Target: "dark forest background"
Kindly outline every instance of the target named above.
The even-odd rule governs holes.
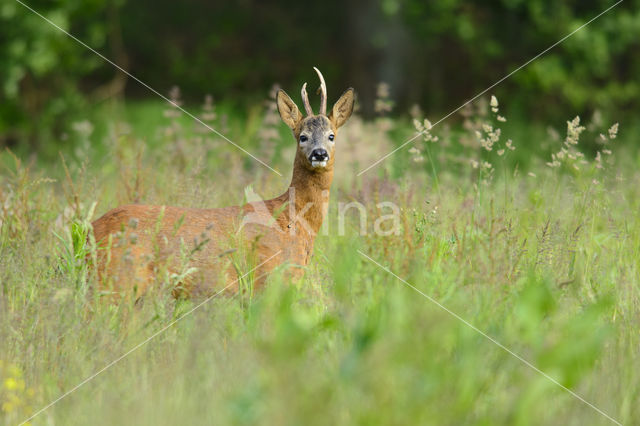
[[[144,0],[30,0],[27,4],[165,95],[177,84],[186,100],[200,101],[205,94],[212,94],[216,100],[240,108],[264,98],[274,83],[297,88],[306,80],[315,87],[312,65],[324,71],[332,98],[339,96],[335,88],[356,87],[363,115],[371,117],[377,82],[389,83],[392,98],[396,103],[395,112],[402,113],[416,103],[433,118],[460,105],[613,4],[611,0],[502,0],[474,2],[459,0],[428,1],[408,0],[295,2],[244,0],[238,2],[190,0],[175,2]],[[13,0],[3,0],[0,9],[0,146],[37,145],[43,140],[53,141],[70,117],[88,107],[113,98],[136,100],[156,96]],[[511,112],[527,119],[546,118],[566,109],[584,115],[599,109],[618,116],[639,107],[640,79],[640,0],[627,0],[504,82],[492,92],[508,98]]]

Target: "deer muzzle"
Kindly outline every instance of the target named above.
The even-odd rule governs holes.
[[[310,155],[309,160],[313,168],[322,167],[326,167],[329,160],[329,153],[324,149],[320,148],[318,149],[314,149]]]

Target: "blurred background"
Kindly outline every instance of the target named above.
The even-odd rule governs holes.
[[[306,80],[313,88],[318,82],[311,68],[316,65],[324,72],[332,103],[346,87],[354,86],[359,96],[360,112],[365,119],[374,116],[378,82],[388,83],[388,98],[393,101],[392,115],[406,115],[414,104],[435,121],[615,3],[610,0],[504,0],[473,2],[460,0],[429,2],[418,0],[340,1],[306,2],[241,0],[236,2],[192,0],[177,2],[142,0],[30,0],[26,3],[166,96],[177,85],[185,102],[200,105],[207,93],[227,109],[243,114],[253,105],[262,105],[274,83],[282,85],[298,102],[300,85]],[[13,0],[3,0],[0,11],[0,146],[19,151],[54,151],[65,143],[69,126],[105,102],[160,100],[157,96]],[[620,121],[640,106],[640,0],[627,0],[492,90],[501,99],[507,99],[510,119],[547,120],[560,125],[577,114],[590,115],[598,109]]]

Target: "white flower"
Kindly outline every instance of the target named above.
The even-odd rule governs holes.
[[[513,146],[513,143],[511,139],[508,139],[505,145],[509,150],[515,150],[515,146]]]

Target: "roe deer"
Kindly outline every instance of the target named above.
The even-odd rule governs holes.
[[[239,249],[250,251],[257,266],[255,286],[262,285],[267,274],[280,264],[307,265],[311,256],[315,236],[322,224],[333,175],[335,144],[338,130],[352,114],[354,103],[354,92],[351,87],[345,91],[327,115],[326,110],[327,95],[325,81],[319,70],[314,67],[320,80],[321,105],[319,114],[314,115],[309,103],[305,82],[301,91],[306,114],[305,118],[290,97],[282,90],[278,91],[276,100],[279,113],[283,121],[293,132],[297,145],[291,183],[283,194],[271,200],[224,208],[206,209],[145,205],[125,205],[109,211],[92,224],[95,238],[99,245],[97,270],[104,287],[108,284],[116,294],[138,297],[146,291],[161,267],[175,275],[180,291],[173,295],[182,294],[187,296],[212,294],[220,284],[232,283],[229,291],[237,292],[239,274],[227,254]],[[289,270],[293,276],[299,276],[300,267]]]

